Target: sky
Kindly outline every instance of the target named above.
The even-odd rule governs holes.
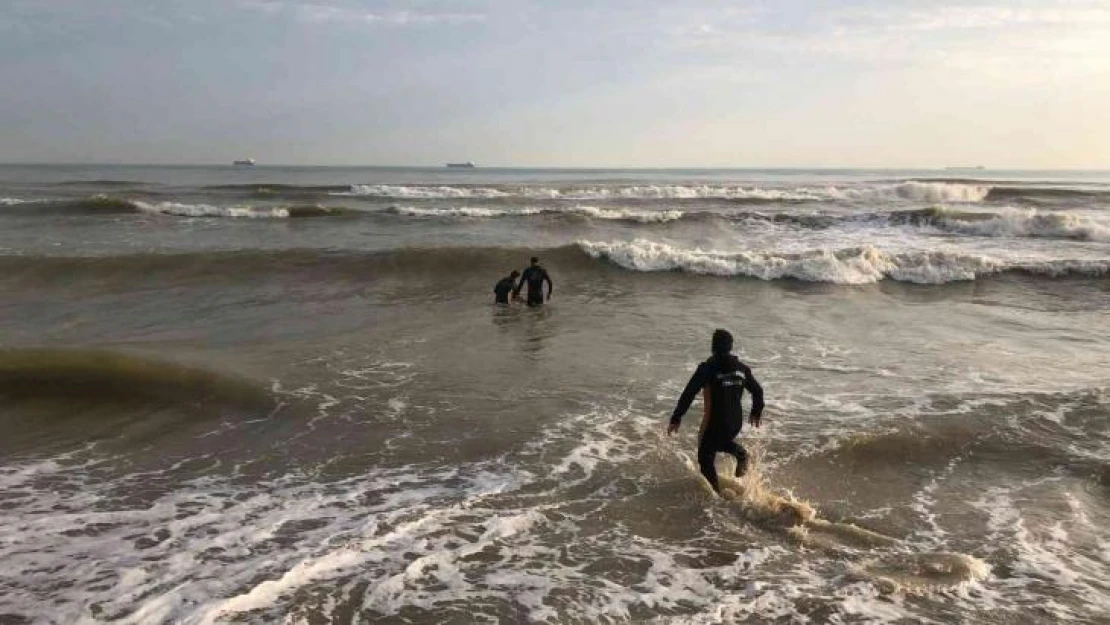
[[[507,166],[721,167],[875,167],[1110,168],[1110,0],[949,2],[850,0],[709,1],[569,0],[0,0],[0,162],[221,163],[250,156],[265,164],[434,165],[460,160]]]

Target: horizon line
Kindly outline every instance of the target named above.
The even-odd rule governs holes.
[[[446,163],[440,164],[321,164],[267,163],[248,166],[237,166],[230,162],[223,162],[138,163],[81,161],[31,162],[6,161],[0,163],[0,167],[212,167],[237,168],[248,171],[253,168],[337,168],[360,169],[433,169],[463,173],[467,171],[484,170],[582,170],[609,171],[613,170],[642,171],[684,170],[691,171],[796,171],[800,170],[821,171],[904,171],[911,170],[961,173],[990,172],[1110,172],[1110,167],[1036,167],[940,166],[840,166],[836,165],[792,166],[771,165],[763,166],[714,165],[692,166],[641,165],[637,166],[605,165],[477,165],[472,168],[449,168]]]

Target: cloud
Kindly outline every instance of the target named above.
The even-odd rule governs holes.
[[[0,100],[0,159],[55,158],[76,143],[115,158],[192,158],[140,147],[120,157],[122,137],[138,146],[179,142],[216,153],[246,145],[273,145],[273,159],[384,162],[400,160],[439,162],[445,140],[478,160],[556,162],[672,159],[671,141],[685,151],[687,162],[726,162],[742,155],[748,134],[795,149],[796,163],[822,159],[834,148],[867,159],[865,146],[904,145],[907,153],[935,139],[914,129],[957,126],[987,146],[1007,127],[1026,130],[1051,121],[1070,133],[1033,132],[1048,146],[1050,134],[1086,146],[1110,145],[1099,114],[1109,105],[1110,0],[1057,0],[745,0],[605,0],[126,0],[0,0],[0,83],[19,87]],[[1028,148],[998,142],[998,162]],[[716,152],[698,158],[701,141],[718,146]],[[1023,162],[1049,163],[1048,157],[1031,153]],[[858,127],[860,142],[844,138]],[[1089,157],[1076,150],[1073,164]],[[936,133],[953,143],[955,133]]]
[[[985,30],[1010,28],[1067,26],[1087,28],[1097,25],[1110,25],[1110,8],[1098,7],[1052,8],[1048,7],[1028,8],[1005,6],[944,6],[926,10],[864,12],[859,15],[885,24],[891,30],[933,31]]]
[[[922,67],[956,64],[973,72],[980,64],[994,75],[1008,71],[1020,73],[1031,63],[1043,66],[1074,64],[1076,68],[1089,70],[1110,65],[1103,41],[1110,40],[1110,7],[1104,3],[1043,3],[1030,5],[1014,4],[936,5],[924,10],[916,4],[809,6],[804,12],[784,5],[761,4],[738,13],[691,10],[682,14],[662,16],[657,26],[659,45],[679,55],[688,55],[705,64],[719,65],[811,63],[815,65],[849,64],[861,69],[914,65]]]
[[[464,24],[484,21],[487,17],[481,13],[398,10],[387,9],[378,11],[370,10],[361,7],[309,2],[292,2],[280,0],[243,0],[238,4],[242,9],[256,12],[275,17],[287,17],[306,24],[328,24],[353,26],[382,25],[405,26],[409,25]]]

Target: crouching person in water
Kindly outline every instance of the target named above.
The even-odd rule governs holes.
[[[748,457],[745,449],[734,440],[741,430],[743,422],[742,399],[744,388],[752,394],[752,407],[748,423],[759,428],[764,405],[763,390],[752,374],[751,369],[732,354],[733,338],[729,332],[718,328],[712,336],[712,357],[700,364],[686,386],[671,417],[667,431],[670,435],[678,430],[681,420],[699,391],[704,391],[705,414],[698,449],[698,461],[701,473],[716,492],[720,492],[714,460],[718,452],[728,453],[736,458],[737,463],[735,475],[739,477],[746,471]]]
[[[502,279],[494,286],[495,304],[509,304],[512,297],[513,300],[518,299],[514,291],[517,279],[520,275],[519,271],[513,270],[508,277]]]

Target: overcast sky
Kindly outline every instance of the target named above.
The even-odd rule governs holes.
[[[739,2],[448,0],[0,0],[0,162],[222,163],[249,155],[266,164],[441,164],[449,159],[518,166],[864,166],[885,167],[971,165],[1035,168],[1110,168],[1110,0],[956,2],[794,0]]]

